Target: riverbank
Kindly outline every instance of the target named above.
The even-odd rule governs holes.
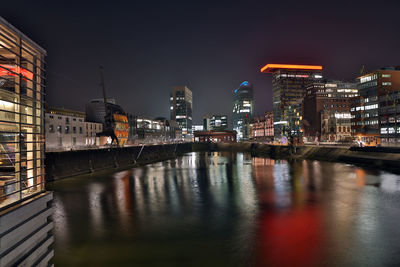
[[[107,170],[121,170],[125,169],[174,158],[189,152],[225,151],[240,152],[247,152],[255,156],[288,159],[303,159],[350,163],[362,165],[389,170],[395,172],[400,172],[400,151],[386,148],[353,148],[337,147],[315,146],[299,146],[291,150],[289,146],[284,146],[256,143],[180,143],[178,144],[152,145],[117,148],[111,148],[84,150],[49,152],[46,153],[46,181],[52,181],[74,176],[92,173]]]
[[[252,143],[218,143],[214,144],[210,144],[210,150],[219,151],[227,151],[248,152],[256,156],[266,156],[274,158],[282,158],[303,159],[350,163],[355,164],[367,165],[371,167],[380,168],[396,172],[400,172],[400,153],[396,150],[373,148],[353,148],[337,147],[315,146],[297,146],[292,152],[289,146],[282,146],[266,144]]]

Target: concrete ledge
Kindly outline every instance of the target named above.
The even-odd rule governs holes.
[[[184,153],[191,152],[192,150],[192,143],[181,143],[177,144],[150,145],[142,146],[137,146],[117,148],[109,148],[84,150],[53,152],[46,152],[46,177],[46,181],[52,181],[68,177],[106,170],[108,169],[125,168],[131,167],[152,162],[160,161],[175,157]]]

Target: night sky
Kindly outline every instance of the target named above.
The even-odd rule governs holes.
[[[383,66],[400,65],[400,1],[348,1],[295,1],[137,1],[64,1],[27,1],[19,0],[1,4],[0,15],[47,50],[47,102],[51,105],[62,106],[83,111],[85,103],[90,99],[102,97],[99,81],[99,65],[103,65],[105,70],[105,80],[108,96],[114,98],[127,112],[152,118],[159,116],[169,117],[169,96],[172,85],[187,85],[194,93],[194,123],[199,123],[203,115],[222,113],[232,117],[232,91],[238,87],[242,81],[247,80],[254,84],[256,114],[261,115],[272,107],[271,93],[272,87],[270,75],[259,73],[260,68],[268,63],[323,64],[325,78],[352,80],[359,74],[363,64],[370,71]]]

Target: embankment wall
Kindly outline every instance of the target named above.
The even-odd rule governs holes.
[[[96,172],[109,169],[118,168],[126,168],[169,159],[192,151],[192,143],[180,143],[178,144],[152,145],[117,148],[92,149],[88,150],[78,150],[54,152],[46,152],[46,181],[52,181],[68,177]]]

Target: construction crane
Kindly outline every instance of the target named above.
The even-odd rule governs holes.
[[[127,117],[124,111],[118,106],[108,102],[106,96],[106,90],[104,80],[104,71],[102,66],[100,66],[100,77],[101,81],[100,86],[102,87],[104,106],[105,112],[104,123],[104,127],[102,132],[96,136],[104,136],[111,137],[112,140],[111,143],[112,146],[115,142],[117,146],[123,146],[126,141],[125,134],[127,138],[129,128],[128,123]],[[125,139],[122,143],[120,139]]]

